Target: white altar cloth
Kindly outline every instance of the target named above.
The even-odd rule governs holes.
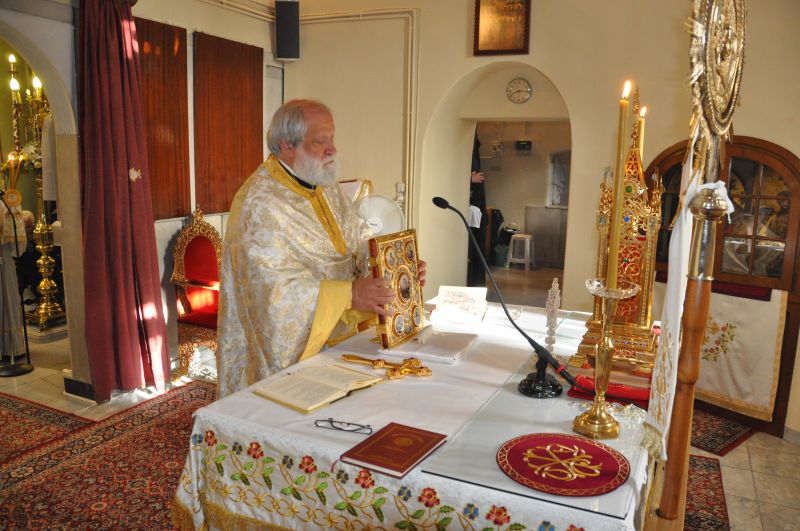
[[[512,379],[531,354],[529,344],[501,318],[502,310],[492,304],[481,327],[454,327],[452,331],[479,333],[479,342],[459,364],[434,366],[432,377],[388,381],[358,392],[308,416],[254,395],[251,387],[197,410],[187,459],[172,508],[175,522],[182,528],[255,528],[273,526],[295,529],[327,527],[346,529],[378,528],[425,529],[541,529],[547,531],[590,529],[633,529],[634,498],[622,518],[569,506],[570,497],[554,502],[498,490],[423,472],[424,463],[399,480],[338,462],[339,456],[366,436],[357,434],[317,428],[313,421],[326,418],[371,425],[376,431],[391,421],[445,434],[451,440],[487,401]],[[542,342],[546,329],[545,310],[527,308],[517,321],[532,337]],[[330,364],[349,349],[346,341],[270,378],[307,366]],[[548,431],[548,424],[538,424],[536,411],[569,397],[547,400],[529,399],[530,410],[516,413],[530,417],[530,433]],[[638,492],[645,478],[639,466],[623,488]],[[571,320],[569,312],[562,312],[560,326],[567,324],[565,330],[586,319],[586,314],[578,314]],[[496,447],[486,447],[474,458],[495,463]],[[601,507],[611,493],[581,502]],[[555,351],[575,338],[557,336]]]

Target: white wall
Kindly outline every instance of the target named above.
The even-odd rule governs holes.
[[[357,175],[377,174],[381,168],[361,166],[361,161],[387,161],[387,174],[396,167],[398,147],[395,142],[370,143],[363,139],[374,116],[393,124],[389,111],[401,108],[413,115],[411,174],[414,180],[413,199],[419,207],[411,220],[420,232],[420,251],[429,262],[431,294],[439,284],[459,283],[465,276],[466,237],[457,220],[429,204],[432,195],[441,195],[462,206],[468,204],[464,176],[468,175],[474,121],[508,118],[494,114],[502,104],[488,100],[468,105],[476,87],[492,76],[537,71],[549,79],[562,97],[570,119],[572,140],[572,171],[563,300],[566,307],[588,309],[591,301],[582,284],[594,271],[596,246],[593,225],[602,167],[613,165],[617,102],[623,81],[630,77],[640,84],[643,102],[649,106],[645,165],[662,150],[687,136],[691,94],[686,86],[688,37],[683,28],[691,3],[650,0],[618,0],[614,2],[587,2],[583,0],[538,0],[532,3],[531,54],[518,56],[472,57],[473,2],[462,0],[405,0],[401,7],[419,9],[418,24],[412,29],[419,46],[417,81],[412,88],[417,104],[412,108],[405,104],[409,95],[394,90],[398,61],[371,61],[363,71],[352,70],[347,59],[318,78],[320,99],[336,88],[337,127],[345,138],[339,138],[339,148],[348,155],[347,172]],[[747,44],[741,107],[735,111],[735,133],[764,138],[800,155],[800,107],[797,103],[800,70],[791,63],[800,52],[800,33],[794,28],[800,17],[800,3],[795,0],[762,0],[748,3]],[[134,14],[271,49],[268,23],[193,0],[138,0]],[[315,77],[312,66],[321,60],[308,54],[317,49],[333,59],[338,48],[363,43],[359,52],[374,57],[368,46],[377,41],[389,52],[415,44],[406,40],[401,45],[355,31],[357,21],[336,32],[301,30],[303,58],[287,72],[287,86],[303,87]],[[73,95],[71,31],[0,8],[0,19],[15,25],[40,43]],[[395,0],[307,0],[301,3],[302,15],[399,7]],[[787,426],[800,431],[800,364],[796,365]],[[383,79],[387,90],[346,92],[340,88],[367,82],[379,85]],[[530,103],[512,108],[523,120],[536,101],[536,94]],[[402,61],[413,60],[414,54],[407,52]]]
[[[406,21],[402,18],[322,22],[301,25],[301,60],[286,65],[286,99],[303,97],[323,100],[331,109],[335,117],[339,175],[339,179],[368,179],[372,181],[375,193],[395,197],[395,183],[404,181],[404,120],[407,109],[404,102],[407,42],[405,36]],[[348,35],[346,39],[339,38],[344,34]]]
[[[522,231],[527,230],[525,224],[526,205],[546,206],[549,185],[550,159],[551,154],[571,149],[569,122],[558,122],[479,122],[477,129],[478,137],[481,142],[481,167],[486,178],[485,188],[488,207],[499,208],[503,214],[506,224],[515,222]],[[528,152],[517,151],[515,145],[518,140],[532,140],[532,150]],[[493,147],[499,142],[503,147],[501,152]]]
[[[644,161],[645,165],[660,151],[687,136],[691,105],[690,92],[686,84],[689,37],[682,26],[690,11],[691,3],[630,0],[597,3],[580,0],[538,0],[532,3],[531,47],[529,56],[472,57],[473,2],[458,0],[406,0],[402,6],[419,9],[419,63],[414,200],[420,206],[412,221],[420,233],[420,250],[429,265],[429,296],[439,284],[460,283],[464,277],[466,237],[456,220],[429,204],[432,195],[443,195],[459,206],[468,204],[463,175],[468,174],[474,121],[499,117],[463,112],[462,108],[480,82],[502,70],[528,66],[548,77],[566,102],[572,133],[571,185],[563,300],[566,307],[587,310],[592,302],[582,283],[595,272],[596,239],[593,226],[602,168],[613,164],[618,97],[625,79],[633,79],[640,87],[643,102],[649,109]],[[800,51],[800,34],[793,29],[800,17],[800,3],[793,0],[764,0],[748,3],[746,63],[741,93],[742,105],[736,110],[735,133],[763,138],[800,154],[800,106],[796,105],[800,70],[787,66]],[[397,7],[392,0],[314,0],[301,3],[302,14],[341,12]],[[341,46],[350,39],[346,30],[326,42],[310,42],[320,36],[301,32],[303,50]],[[787,426],[800,430],[800,370],[798,366]],[[365,107],[396,104],[378,92],[359,103]],[[396,65],[385,63],[363,75],[370,79],[391,74]],[[357,83],[361,77],[346,80],[319,78],[320,84]],[[366,118],[355,114],[337,117],[337,123]],[[394,148],[388,146],[367,156],[379,158]],[[292,67],[299,72],[306,57]],[[340,149],[360,149],[340,143]],[[526,103],[515,110],[524,114]],[[287,86],[293,82],[287,71]]]

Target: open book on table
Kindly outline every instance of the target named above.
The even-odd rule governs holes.
[[[337,365],[328,365],[324,366],[307,367],[262,384],[254,389],[254,393],[283,405],[304,413],[308,413],[331,403],[348,395],[351,391],[371,386],[381,381],[382,378],[348,368]]]

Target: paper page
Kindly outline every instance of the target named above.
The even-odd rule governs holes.
[[[258,387],[253,391],[257,394],[295,408],[306,411],[313,409],[318,406],[332,401],[344,395],[344,390],[307,379],[299,374],[295,373],[284,376]]]
[[[308,380],[343,390],[351,390],[370,385],[382,379],[381,377],[372,375],[336,365],[328,365],[326,366],[320,366],[310,367],[299,370],[296,374]]]
[[[437,305],[431,316],[432,323],[438,321],[471,324],[480,323],[487,309],[486,295],[487,287],[472,287],[440,286],[437,298]]]

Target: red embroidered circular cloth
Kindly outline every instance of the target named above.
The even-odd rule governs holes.
[[[500,448],[497,454],[498,466],[513,480],[531,488],[548,493],[569,496],[594,496],[608,493],[624,483],[630,472],[629,462],[621,453],[599,442],[577,435],[549,433],[523,435],[505,442]]]

